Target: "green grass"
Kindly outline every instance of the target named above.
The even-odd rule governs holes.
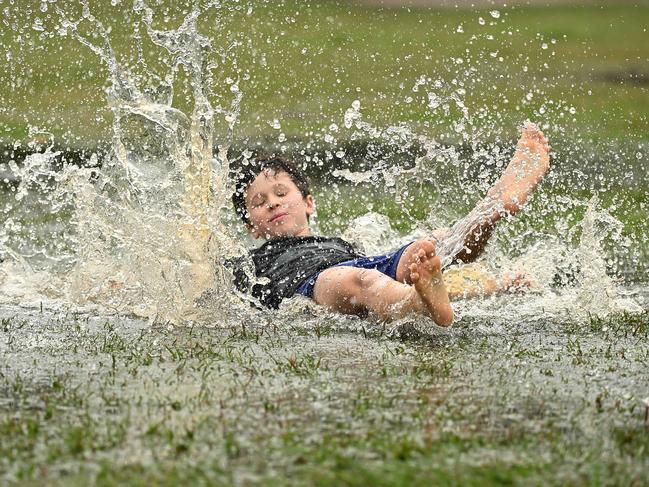
[[[649,104],[646,80],[649,67],[645,28],[649,7],[645,5],[525,7],[502,8],[498,20],[482,9],[371,9],[333,2],[257,2],[227,3],[218,13],[210,12],[201,18],[201,30],[213,42],[207,58],[218,66],[206,73],[212,104],[228,109],[232,98],[227,79],[238,80],[244,94],[235,139],[267,146],[282,133],[305,144],[337,145],[323,139],[326,132],[341,142],[349,139],[352,132],[343,128],[343,112],[358,98],[367,120],[379,127],[409,122],[418,132],[443,140],[458,141],[453,124],[461,119],[461,111],[451,102],[448,108],[427,109],[428,91],[448,100],[460,87],[471,117],[463,132],[483,140],[512,139],[516,124],[528,117],[549,123],[556,147],[588,147],[592,141],[645,139]],[[46,15],[13,8],[10,17],[17,30],[3,29],[0,40],[3,49],[12,53],[13,63],[0,74],[0,95],[4,101],[0,117],[2,140],[24,139],[29,124],[54,132],[59,140],[74,146],[94,146],[109,139],[111,114],[106,107],[107,72],[92,52],[70,36],[52,34],[61,23],[52,5]],[[91,2],[91,11],[111,29],[111,39],[120,62],[131,69],[145,86],[166,75],[169,56],[146,39],[140,44],[133,40],[133,27],[140,18],[124,2],[113,8],[106,2]],[[173,8],[158,5],[154,19],[156,27],[178,27],[184,10],[175,2]],[[181,71],[176,80],[174,105],[187,111],[193,104],[187,76]],[[70,18],[77,19],[81,14],[79,6],[60,4]],[[422,75],[433,80],[415,92],[411,89]],[[222,141],[226,128],[220,115],[217,124],[217,140]],[[32,29],[36,15],[43,19],[44,32]],[[141,45],[147,68],[143,67],[136,48]],[[80,23],[81,33],[92,31],[89,22]],[[272,129],[268,122],[279,119],[282,129]],[[331,122],[342,128],[338,133],[329,129]],[[431,85],[434,79],[443,83],[437,89]],[[629,77],[635,72],[639,77],[636,83]]]

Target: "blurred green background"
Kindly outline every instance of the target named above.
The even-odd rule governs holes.
[[[365,119],[376,127],[405,124],[414,131],[448,142],[462,141],[462,136],[485,141],[513,139],[518,125],[525,117],[544,122],[555,147],[586,149],[600,140],[628,146],[631,151],[647,141],[649,105],[649,4],[645,2],[538,5],[463,7],[379,7],[346,2],[230,1],[200,16],[200,30],[211,42],[204,71],[209,81],[209,99],[216,108],[231,109],[233,84],[244,93],[233,138],[245,144],[264,145],[295,141],[319,146],[334,145],[353,136],[342,129],[344,112],[358,99]],[[70,147],[94,147],[110,140],[111,115],[106,103],[107,68],[92,51],[72,36],[66,21],[78,23],[78,31],[100,46],[97,24],[84,17],[80,2],[19,1],[3,7],[3,25],[0,35],[3,65],[0,74],[0,138],[4,144],[29,140],[29,129],[51,132],[60,144]],[[118,61],[141,85],[154,89],[169,72],[170,56],[149,40],[140,15],[128,1],[90,1],[89,12],[107,28]],[[156,29],[178,28],[194,2],[151,1]],[[181,67],[175,77],[173,105],[186,111],[193,103],[189,82]],[[221,113],[215,136],[218,144],[228,132]],[[467,108],[465,117],[454,96]]]

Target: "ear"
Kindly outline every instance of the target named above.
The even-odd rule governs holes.
[[[309,218],[314,212],[315,210],[315,204],[313,196],[309,193],[304,199],[306,206],[306,213]]]

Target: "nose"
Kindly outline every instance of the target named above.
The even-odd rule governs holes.
[[[279,198],[273,197],[269,197],[267,201],[266,205],[268,209],[272,209],[280,205],[280,203]]]

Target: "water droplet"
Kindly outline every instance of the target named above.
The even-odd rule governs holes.
[[[570,107],[569,109],[569,113],[574,114],[576,113],[576,108],[574,107]]]
[[[542,43],[541,48],[545,50],[548,48],[548,44],[546,43]]]
[[[42,20],[40,18],[36,17],[32,26],[32,30],[33,29],[37,31],[43,31],[45,30],[42,24]]]
[[[273,119],[269,124],[272,128],[277,130],[281,129],[281,125],[279,121],[277,119]]]
[[[492,18],[498,19],[500,16],[501,15],[499,11],[497,10],[493,10],[489,12]]]
[[[352,108],[355,110],[359,110],[360,108],[360,101],[358,100],[354,100],[352,103]]]
[[[478,23],[481,25],[485,25],[486,22],[484,18],[480,17],[479,16]]]
[[[278,137],[278,141],[281,143],[286,141],[286,136],[283,132],[281,133],[280,133]]]
[[[339,129],[339,128],[336,123],[332,123],[329,127],[329,130],[333,132],[337,132]]]
[[[436,109],[441,103],[442,101],[437,95],[433,93],[429,93],[428,96],[428,107],[432,109]]]
[[[456,30],[457,33],[463,33],[464,31],[463,26],[461,25],[459,25]]]
[[[638,160],[641,160],[643,156],[642,152],[637,151],[635,155]]]

